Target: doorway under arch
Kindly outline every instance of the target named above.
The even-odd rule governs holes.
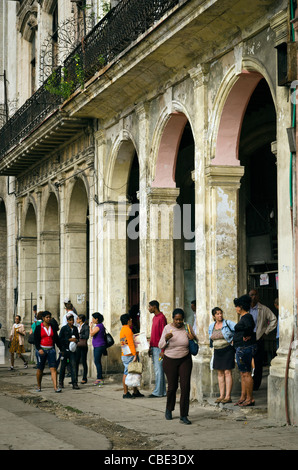
[[[192,176],[194,169],[194,157],[195,145],[191,125],[186,115],[181,112],[174,112],[169,116],[161,136],[156,163],[155,177],[151,187],[156,188],[179,188],[179,193],[174,210],[173,252],[174,263],[173,267],[174,289],[174,308],[179,307],[184,309],[186,316],[186,321],[193,324],[193,312],[191,308],[191,301],[195,299],[196,285],[195,274],[195,185]]]
[[[272,95],[266,80],[262,78],[258,83],[250,98],[244,115],[239,143],[239,162],[245,169],[241,184],[239,195],[239,246],[240,252],[239,275],[239,286],[242,291],[258,290],[261,302],[277,314],[274,304],[274,300],[278,295],[278,238],[277,234],[278,224],[277,171],[276,158],[272,151],[272,143],[276,141],[276,113]],[[264,364],[269,363],[276,352],[276,332],[275,330],[266,337],[265,347]]]
[[[0,322],[2,325],[1,337],[6,330],[7,320],[7,220],[5,203],[1,199],[0,206]]]
[[[40,235],[41,249],[41,256],[40,293],[44,310],[50,311],[55,317],[59,312],[60,288],[60,241],[58,200],[55,194],[51,192],[47,201],[44,216],[43,230]]]
[[[68,220],[66,227],[66,274],[65,295],[68,296],[79,314],[82,313],[89,316],[89,214],[88,195],[84,181],[79,177],[75,182],[72,189],[69,203]]]
[[[20,282],[19,294],[20,296],[18,304],[18,313],[24,318],[26,323],[32,324],[34,319],[33,316],[32,308],[37,302],[37,222],[35,209],[32,203],[29,203],[26,214],[23,232],[20,241],[20,273],[19,271],[20,278],[19,282]]]

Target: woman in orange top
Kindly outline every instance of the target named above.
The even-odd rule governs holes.
[[[123,385],[124,395],[123,393],[123,398],[132,398],[143,397],[144,395],[140,393],[137,387],[133,387],[133,395],[128,391],[128,387],[125,382],[126,377],[128,373],[128,365],[130,362],[134,362],[138,360],[138,354],[136,350],[133,338],[132,323],[132,319],[129,314],[124,314],[119,318],[122,324],[122,328],[120,332],[121,358],[124,366]]]

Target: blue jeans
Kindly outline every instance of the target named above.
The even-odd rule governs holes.
[[[159,360],[160,356],[161,349],[157,347],[153,347],[151,348],[152,352],[152,356],[155,376],[155,388],[152,394],[158,396],[166,396],[166,382],[164,373],[163,368],[163,360]]]
[[[236,361],[240,372],[251,372],[252,366],[251,368],[252,359],[255,355],[257,347],[256,344],[254,344],[249,346],[243,347],[237,347],[236,350]]]
[[[102,369],[101,358],[106,349],[106,347],[104,346],[100,346],[98,347],[94,347],[94,362],[96,367],[97,373],[97,379],[102,379]]]

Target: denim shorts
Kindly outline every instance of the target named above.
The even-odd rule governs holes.
[[[252,368],[252,359],[255,355],[256,351],[256,344],[244,347],[237,347],[236,350],[236,361],[240,372],[251,372]]]
[[[43,348],[44,353],[41,355],[38,350],[37,352],[36,350],[37,360],[37,369],[42,370],[44,370],[45,365],[47,360],[49,368],[57,368],[56,352],[55,348],[48,349],[48,350],[44,349]]]
[[[124,375],[127,375],[128,373],[128,364],[133,361],[134,357],[134,356],[130,355],[132,356],[121,356],[122,361],[124,366]]]

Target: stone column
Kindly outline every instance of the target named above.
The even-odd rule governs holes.
[[[207,310],[205,330],[208,334],[208,326],[212,320],[211,311],[213,307],[218,306],[223,309],[226,320],[238,321],[234,306],[233,299],[239,295],[238,288],[238,199],[241,178],[244,173],[244,168],[239,166],[210,166],[206,170],[206,238],[207,242],[206,249],[206,278],[207,282],[206,289],[207,296],[206,301]],[[211,396],[217,387],[216,373],[210,374],[209,366],[201,371],[202,388],[206,394],[209,388]],[[206,333],[203,339],[206,348],[209,344],[209,337]],[[235,387],[238,382],[234,381]]]
[[[138,155],[139,165],[139,191],[138,195],[139,203],[139,270],[140,292],[140,330],[150,336],[152,319],[148,311],[148,302],[153,299],[148,299],[149,291],[149,271],[148,242],[150,233],[150,229],[148,215],[148,195],[147,191],[148,183],[148,176],[147,159],[150,152],[150,143],[148,135],[150,105],[147,103],[143,103],[136,108],[136,112],[138,117],[139,131]]]
[[[271,146],[277,160],[277,177],[278,181],[277,188],[278,214],[278,284],[279,306],[279,329],[280,335],[277,356],[271,361],[270,372],[268,379],[268,418],[286,422],[285,391],[285,376],[287,370],[288,376],[288,410],[291,423],[297,425],[298,420],[297,391],[298,378],[297,355],[297,341],[291,345],[291,339],[293,331],[296,327],[296,308],[294,304],[294,288],[295,284],[294,275],[295,271],[294,260],[294,243],[291,208],[290,203],[290,184],[289,180],[290,170],[290,149],[286,129],[292,127],[292,104],[289,98],[289,90],[285,87],[276,86],[276,142]],[[271,20],[270,26],[275,32],[275,47],[288,39],[288,14],[286,9],[277,13]],[[288,352],[292,345],[291,360],[287,369]],[[296,44],[287,44],[290,51],[290,45],[296,48]],[[297,28],[296,21],[293,28]],[[295,96],[290,97],[295,100]],[[282,120],[278,116],[283,116]]]
[[[238,231],[238,191],[240,187],[240,180],[244,173],[244,168],[239,166],[210,166],[206,168],[207,190],[207,210],[206,219],[208,234],[208,267],[209,281],[208,285],[209,313],[214,306],[220,306],[225,311],[225,317],[235,321],[237,320],[233,300],[238,295],[243,293],[238,293],[238,243],[237,239]]]
[[[66,273],[65,286],[70,298],[75,305],[78,313],[86,313],[87,278],[87,255],[86,251],[87,247],[87,242],[86,223],[70,223],[65,225],[65,247],[67,255],[65,261]]]
[[[158,300],[160,304],[160,310],[164,313],[167,318],[168,322],[171,321],[171,316],[172,312],[175,307],[175,292],[174,288],[175,284],[174,279],[175,275],[174,268],[174,207],[179,207],[176,201],[179,194],[179,188],[147,188],[148,212],[148,236],[150,237],[147,244],[148,250],[148,271],[147,275],[150,276],[149,293],[150,300]]]
[[[65,315],[64,303],[64,299],[69,295],[67,282],[66,269],[67,254],[66,249],[66,210],[65,205],[66,207],[65,194],[66,190],[65,183],[65,173],[61,172],[58,176],[57,184],[59,188],[59,219],[60,241],[60,319],[56,318],[59,324],[62,320],[64,313]]]
[[[119,343],[119,336],[121,328],[120,317],[123,313],[128,313],[128,278],[127,255],[127,230],[128,208],[126,199],[115,202],[114,201],[102,203],[102,229],[98,236],[99,242],[102,246],[103,259],[101,260],[102,264],[102,273],[104,280],[104,309],[103,313],[105,320],[105,326],[112,334],[115,339],[115,343]],[[109,353],[108,359],[110,368],[112,364],[119,367],[120,348],[112,347]]]
[[[40,285],[39,289],[40,299],[38,309],[45,309],[51,312],[53,316],[57,319],[57,315],[59,311],[59,304],[60,298],[59,294],[60,290],[60,264],[59,241],[59,231],[43,231],[40,235],[40,245],[41,249],[40,256]]]
[[[195,240],[196,252],[195,256],[196,262],[195,268],[196,272],[196,326],[200,347],[198,356],[193,361],[194,365],[192,377],[192,397],[201,400],[204,394],[206,386],[205,383],[207,381],[209,391],[209,366],[211,354],[209,346],[208,335],[208,326],[210,318],[210,314],[207,305],[208,301],[207,292],[207,279],[206,226],[205,222],[206,212],[206,188],[205,168],[208,151],[208,140],[207,136],[208,128],[208,95],[207,97],[209,74],[209,66],[206,64],[200,64],[190,70],[190,76],[193,82],[193,129],[195,144],[195,153],[194,158],[195,168],[192,176],[195,183]]]

